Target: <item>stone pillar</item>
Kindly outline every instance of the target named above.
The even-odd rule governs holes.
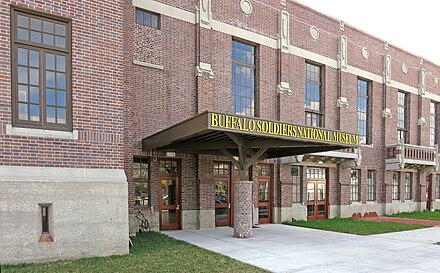
[[[247,238],[251,237],[252,233],[252,209],[253,211],[252,202],[252,191],[253,181],[238,181],[234,183],[234,237],[239,238]]]

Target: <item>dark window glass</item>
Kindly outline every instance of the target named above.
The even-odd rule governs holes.
[[[322,111],[322,98],[321,71],[321,67],[313,64],[306,63],[305,94],[305,121],[306,125],[316,127],[322,127],[323,114]]]
[[[148,158],[140,157],[133,157],[133,164],[132,168],[133,174],[133,181],[135,193],[135,205],[140,205],[145,206],[150,205],[150,182],[149,167],[149,163]]]
[[[440,175],[436,175],[436,182],[435,197],[436,199],[440,199]]]
[[[392,200],[399,200],[400,198],[400,173],[398,172],[393,172],[392,189]]]
[[[71,128],[71,119],[70,82],[69,84],[70,72],[69,62],[70,50],[68,44],[70,36],[67,30],[70,23],[14,10],[15,26],[12,33],[13,45],[13,91],[14,125],[26,126],[40,128],[67,130]]]
[[[296,171],[292,172],[292,176],[293,188],[292,187],[293,195],[293,203],[301,203],[302,200],[301,195],[301,183],[300,168],[298,167],[291,167],[297,169]]]
[[[159,172],[163,174],[177,174],[178,172],[178,164],[176,160],[160,160],[159,165]]]
[[[368,201],[375,201],[376,199],[376,172],[373,170],[368,170],[367,175],[367,195]]]
[[[369,114],[369,84],[367,81],[359,79],[358,82],[358,86],[357,109],[357,126],[358,132],[360,136],[360,143],[363,144],[369,143],[369,130],[368,126]]]
[[[398,92],[398,113],[397,117],[398,127],[398,140],[404,143],[408,143],[407,128],[407,111],[408,103],[407,94],[402,92]]]
[[[324,168],[307,168],[306,171],[306,175],[307,179],[326,179],[326,169]]]
[[[214,175],[229,176],[230,174],[230,168],[229,163],[225,162],[214,162],[214,166],[213,171]]]
[[[255,59],[256,49],[254,46],[238,41],[233,40],[232,45],[232,113],[240,115],[251,116],[255,116]]]
[[[150,27],[157,29],[159,29],[160,15],[152,12],[140,9],[136,9],[136,23],[142,25]]]
[[[351,170],[351,201],[359,201],[360,199],[359,197],[360,193],[359,189],[360,185],[359,181],[360,177],[360,171],[358,170]]]
[[[412,198],[412,173],[405,173],[405,199],[407,200],[411,200]]]
[[[42,227],[42,233],[44,234],[48,234],[49,232],[49,205],[40,205],[41,209],[41,213]]]
[[[430,146],[435,146],[433,145],[437,144],[436,137],[436,124],[437,120],[436,115],[436,103],[434,102],[430,102]]]

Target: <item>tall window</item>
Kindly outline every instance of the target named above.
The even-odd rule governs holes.
[[[373,170],[368,170],[367,173],[367,195],[368,201],[375,201],[376,199],[376,172]]]
[[[392,200],[399,200],[400,192],[400,173],[398,172],[393,172],[392,189]]]
[[[133,180],[135,191],[135,205],[145,206],[149,205],[150,197],[150,185],[149,180],[150,182],[148,158],[140,157],[134,157],[133,160]]]
[[[436,199],[440,199],[440,175],[436,175],[436,182],[435,197]]]
[[[430,146],[434,146],[437,143],[436,138],[436,120],[437,122],[436,115],[436,103],[432,102],[430,102]]]
[[[323,117],[321,101],[322,100],[321,71],[321,67],[319,66],[308,63],[306,63],[306,68],[305,91],[305,123],[309,126],[320,127],[324,124],[322,123]]]
[[[301,184],[300,167],[292,167],[292,171],[293,187],[292,189],[293,193],[293,203],[300,203],[301,201]]]
[[[49,16],[32,14],[19,10],[13,10],[12,44],[12,88],[13,110],[13,124],[19,126],[48,129],[69,130],[71,126],[70,52],[70,23],[66,20],[55,19]]]
[[[232,113],[240,115],[251,116],[255,116],[255,58],[256,50],[255,46],[250,45],[239,41],[233,40],[232,45]]]
[[[365,144],[369,142],[368,118],[369,104],[368,106],[369,96],[369,83],[364,80],[358,79],[358,86],[357,109],[357,129],[360,136],[360,143]]]
[[[412,173],[405,173],[405,199],[407,200],[411,200],[412,198]]]
[[[407,128],[407,111],[408,103],[407,94],[402,92],[398,92],[398,115],[397,119],[398,123],[398,139],[399,141],[403,141],[403,143],[408,143]]]
[[[360,175],[360,171],[358,170],[351,170],[351,201],[359,201],[360,199],[360,193],[359,189],[360,185],[359,181]]]

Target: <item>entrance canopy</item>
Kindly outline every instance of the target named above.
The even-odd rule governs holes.
[[[212,112],[205,112],[143,139],[143,150],[155,150],[191,153],[245,157],[254,157],[258,153],[257,159],[274,158],[355,147],[359,147],[359,136],[355,134],[329,130],[323,128],[309,127],[270,120]]]

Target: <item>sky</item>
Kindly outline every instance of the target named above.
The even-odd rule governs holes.
[[[364,1],[350,0],[296,0],[299,2],[314,9],[331,16],[386,41],[390,44],[394,45],[416,55],[440,65],[440,1],[436,0],[368,0]]]

